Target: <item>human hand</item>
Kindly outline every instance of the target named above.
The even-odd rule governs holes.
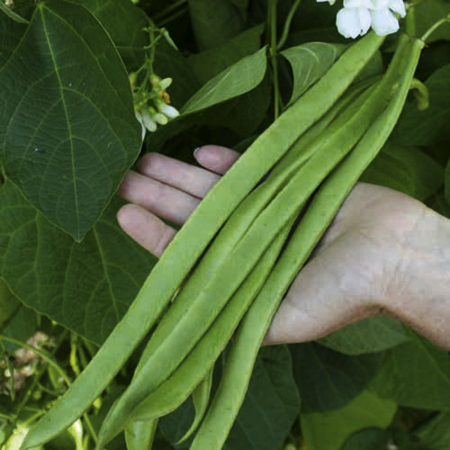
[[[448,221],[417,201],[401,193],[383,187],[360,183],[351,192],[311,257],[290,288],[275,317],[265,340],[265,344],[300,342],[314,340],[354,321],[380,313],[398,318],[441,346],[450,348],[450,304],[445,293],[450,291],[450,280],[444,265],[450,263],[450,251],[444,254],[445,241],[450,244],[450,233]],[[181,227],[201,200],[238,158],[239,154],[223,147],[204,146],[194,156],[204,170],[159,154],[147,154],[140,162],[140,174],[129,171],[117,193],[132,203],[122,207],[118,213],[119,225],[137,242],[159,258],[177,231],[159,219],[159,216]]]

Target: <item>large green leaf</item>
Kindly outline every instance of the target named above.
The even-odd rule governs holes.
[[[260,47],[261,36],[264,29],[264,25],[260,25],[251,28],[240,34],[234,38],[227,41],[216,48],[199,53],[190,57],[188,61],[197,77],[203,84],[243,58],[256,52]]]
[[[396,346],[408,340],[410,336],[403,325],[394,319],[384,316],[375,316],[364,320],[350,324],[342,328],[319,340],[320,344],[324,345],[339,352],[350,355],[358,355],[368,353],[380,352]]]
[[[374,376],[379,365],[380,355],[364,355],[351,357],[334,351],[315,343],[306,344],[297,344],[289,346],[292,355],[295,379],[297,383],[302,401],[302,411],[307,413],[329,411],[341,408],[362,392],[370,380]]]
[[[340,450],[347,438],[357,431],[370,427],[383,428],[388,427],[392,420],[396,410],[396,405],[391,401],[381,399],[367,391],[363,391],[361,394],[343,408],[332,412],[301,414],[301,426],[308,450]]]
[[[182,112],[186,114],[192,113],[209,107],[216,104],[221,103],[250,91],[261,83],[265,75],[267,66],[266,49],[262,48],[257,52],[242,59],[217,75],[202,87],[184,106]]]
[[[252,133],[264,117],[270,101],[270,92],[268,83],[264,82],[266,67],[265,49],[261,49],[257,52],[242,59],[223,71],[208,82],[195,94],[191,97],[182,110],[183,114],[163,127],[159,127],[157,131],[149,135],[147,139],[147,145],[151,151],[161,151],[165,143],[174,136],[188,130],[193,127],[204,124],[229,128],[238,133]]]
[[[124,62],[130,70],[137,70],[143,62],[145,51],[144,47],[149,45],[149,34],[142,29],[149,26],[149,20],[143,10],[137,7],[129,0],[72,0],[73,2],[81,4],[93,14],[106,30],[114,43]]]
[[[52,222],[80,241],[99,218],[127,170],[136,158],[140,149],[140,127],[135,118],[130,87],[123,64],[111,40],[97,20],[83,7],[69,2],[52,0],[38,3],[29,25],[17,46],[0,71],[0,85],[3,95],[0,111],[1,128],[0,155],[7,177],[20,187],[26,198]]]
[[[288,60],[292,67],[294,82],[293,92],[291,98],[290,103],[294,102],[313,84],[324,75],[324,74],[331,66],[345,49],[348,46],[335,44],[329,44],[322,42],[313,42],[283,50],[281,54]]]
[[[450,358],[447,352],[435,346],[423,338],[411,332],[411,339],[405,343],[387,351],[384,355],[384,360],[379,372],[370,384],[370,389],[382,397],[391,399],[401,405],[427,409],[450,409]]]
[[[118,226],[115,215],[118,205],[123,203],[116,197],[82,243],[77,243],[68,235],[50,223],[24,199],[19,190],[9,181],[0,190],[0,275],[19,299],[26,305],[96,343],[101,343],[124,314],[155,262],[154,258],[125,235]]]

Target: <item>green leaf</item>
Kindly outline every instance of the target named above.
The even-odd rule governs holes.
[[[183,108],[182,113],[189,114],[209,107],[213,105],[221,103],[250,91],[260,84],[264,77],[266,70],[266,49],[263,48],[254,54],[246,57],[231,66],[212,79],[197,92],[187,103]]]
[[[401,405],[425,409],[449,409],[450,401],[450,358],[447,352],[437,347],[411,331],[411,340],[388,351],[384,355],[384,360],[377,375],[370,383],[370,389],[383,398],[389,398]]]
[[[102,25],[108,33],[126,66],[131,70],[136,70],[143,64],[145,52],[144,47],[149,45],[149,34],[142,29],[149,26],[149,20],[143,10],[137,7],[129,0],[72,0],[88,9],[97,19]]]
[[[288,60],[292,67],[294,80],[293,92],[290,100],[290,104],[294,103],[308,88],[321,78],[347,47],[346,45],[334,44],[329,44],[322,42],[314,42],[290,48],[280,53]]]
[[[434,450],[448,450],[450,447],[450,413],[442,413],[435,416],[429,421],[418,428],[414,434],[427,449]]]
[[[242,30],[244,25],[244,20],[242,13],[236,5],[234,5],[232,0],[188,0],[191,22],[198,47],[201,50],[212,48],[239,34]]]
[[[391,145],[388,144],[378,155],[361,177],[361,181],[388,187],[423,201],[437,191],[444,183],[444,169],[430,157],[416,147],[406,147]]]
[[[120,319],[139,290],[155,262],[154,258],[125,235],[119,227],[115,216],[117,209],[123,202],[115,198],[93,229],[88,233],[82,243],[77,243],[68,235],[50,223],[25,200],[18,189],[8,181],[0,190],[0,274],[14,293],[24,304],[94,342],[101,343]]]
[[[140,148],[141,129],[135,118],[130,87],[124,67],[110,39],[98,22],[84,7],[68,2],[51,0],[44,3],[38,3],[26,32],[0,72],[0,84],[3,94],[0,116],[3,132],[0,136],[0,157],[6,174],[22,191],[28,200],[52,222],[80,241],[101,215],[126,172],[138,155]]]
[[[380,352],[396,346],[408,340],[410,336],[401,323],[391,318],[381,315],[368,318],[364,320],[350,324],[332,333],[318,341],[322,345],[348,355],[358,355],[368,353]]]
[[[315,343],[297,344],[289,346],[293,360],[294,374],[302,401],[302,411],[307,413],[329,411],[341,408],[361,393],[375,374],[380,362],[380,355],[364,355],[351,357],[334,351]]]
[[[254,368],[246,397],[234,425],[231,430],[225,445],[225,450],[273,450],[279,447],[288,434],[294,421],[298,415],[300,406],[300,400],[295,382],[292,376],[292,362],[287,346],[263,347]]]
[[[341,450],[374,450],[387,449],[390,437],[390,433],[388,431],[377,428],[369,428],[364,430],[357,432],[349,437],[346,441]]]
[[[393,138],[396,144],[407,146],[432,146],[442,141],[448,143],[450,142],[450,136],[448,132],[448,124],[450,121],[450,63],[435,72],[427,80],[425,84],[429,92],[429,99],[430,105],[428,109],[421,111],[417,110],[417,105],[415,101],[408,101],[405,108],[393,133]]]
[[[396,405],[391,401],[381,399],[367,391],[363,391],[361,394],[343,408],[339,410],[330,412],[303,414],[301,416],[301,426],[308,450],[340,450],[345,441],[356,431],[371,427],[384,428],[388,427],[391,422],[396,411]]]
[[[203,84],[243,58],[256,52],[260,47],[261,36],[264,30],[264,25],[258,25],[247,30],[233,38],[213,49],[202,52],[192,56],[188,60],[190,66],[200,82]]]

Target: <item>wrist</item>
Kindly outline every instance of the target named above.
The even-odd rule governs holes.
[[[381,306],[383,312],[404,322],[429,339],[446,348],[450,348],[450,220],[423,206],[423,211],[413,227],[406,232],[402,244],[402,255],[391,283],[386,290],[386,295]]]

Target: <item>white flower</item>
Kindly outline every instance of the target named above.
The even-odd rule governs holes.
[[[338,12],[336,23],[339,31],[342,35],[348,38],[356,38],[357,36],[366,34],[370,27],[374,28],[375,33],[382,36],[396,32],[399,28],[399,24],[395,13],[402,17],[406,15],[405,5],[403,0],[344,0],[344,8]],[[319,1],[328,1],[326,0],[316,0]]]
[[[366,34],[370,27],[372,22],[371,18],[370,9],[373,6],[370,0],[344,0],[344,8],[339,11],[337,15],[336,23],[340,34],[347,38],[356,38],[357,36]]]
[[[374,7],[371,13],[372,21],[372,27],[377,35],[384,36],[396,32],[399,28],[398,18],[393,13],[398,13],[401,17],[405,17],[406,13],[405,6],[402,0],[374,0]]]
[[[157,127],[157,123],[156,122],[149,112],[150,111],[144,111],[142,114],[143,124],[144,122],[145,127],[149,132],[153,132],[156,131]]]

